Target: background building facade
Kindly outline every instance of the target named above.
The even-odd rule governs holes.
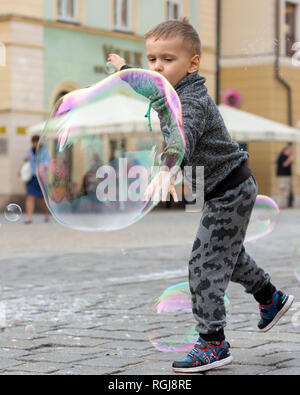
[[[292,60],[295,54],[291,44],[300,40],[300,0],[283,1],[267,0],[168,0],[77,0],[0,0],[0,42],[5,51],[5,64],[0,65],[0,206],[23,196],[25,191],[18,174],[24,155],[30,144],[25,129],[46,119],[56,99],[69,91],[96,83],[106,77],[105,66],[107,53],[118,52],[130,65],[146,67],[145,49],[143,36],[147,30],[166,19],[188,16],[200,35],[202,43],[202,56],[200,73],[206,77],[209,94],[218,102],[222,100],[223,93],[230,88],[238,89],[242,97],[241,109],[284,123],[289,123],[289,109],[293,115],[292,123],[295,127],[300,120],[300,68],[293,65]],[[259,182],[260,192],[272,196],[279,194],[275,174],[275,158],[284,143],[253,143],[247,145],[250,155],[250,164]],[[275,76],[276,48],[279,45],[280,75],[292,89],[292,108],[288,108],[287,87]],[[294,165],[295,203],[300,195],[299,176],[296,161]],[[276,37],[276,20],[279,19],[279,37]],[[276,18],[276,6],[279,2],[279,18]]]
[[[233,0],[225,0],[222,7],[222,34],[221,85],[222,93],[231,88],[237,89],[242,95],[241,109],[281,123],[300,128],[300,42],[300,0],[266,0],[262,1],[256,0],[247,1]],[[278,154],[287,142],[277,143],[258,143],[252,142],[246,145],[250,155],[249,163],[258,181],[260,192],[276,199],[279,193],[278,181],[276,177],[276,161]],[[300,207],[299,160],[298,148],[295,144],[294,148],[297,158],[293,164],[294,206]]]
[[[1,206],[16,197],[24,195],[24,185],[20,180],[18,174],[25,152],[29,147],[29,138],[26,134],[26,129],[46,118],[58,97],[69,91],[98,82],[107,76],[105,72],[106,57],[109,52],[118,52],[131,65],[146,67],[146,59],[143,35],[148,29],[165,19],[187,15],[198,31],[201,23],[199,0],[186,0],[178,1],[154,0],[150,3],[146,0],[34,0],[27,1],[19,0],[6,1],[0,0],[0,41],[5,48],[6,64],[0,68],[0,177],[1,181],[0,200]],[[209,43],[214,44],[214,10],[208,4],[213,2],[205,1],[202,6],[206,13],[201,15],[203,20],[209,19],[203,26],[210,26],[210,31],[205,32],[209,40],[205,40],[204,53],[209,53],[204,63],[211,85],[215,79],[213,73],[214,49],[209,47]]]

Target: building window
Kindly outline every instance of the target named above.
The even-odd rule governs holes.
[[[297,21],[298,5],[294,3],[290,2],[286,2],[285,5],[285,34],[286,52],[286,56],[292,57],[294,54],[294,50],[292,49],[293,45],[297,40],[297,34],[296,34],[298,26],[297,25]]]
[[[167,19],[179,19],[180,17],[180,8],[181,4],[180,0],[168,0],[167,3]]]
[[[114,0],[114,28],[115,30],[124,31],[129,31],[130,29],[130,0]]]
[[[62,21],[71,22],[76,22],[77,18],[77,0],[57,0],[58,8],[58,20]]]

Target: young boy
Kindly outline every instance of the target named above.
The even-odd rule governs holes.
[[[173,363],[173,371],[178,372],[199,372],[231,363],[232,359],[229,350],[230,344],[225,340],[224,329],[226,324],[224,297],[229,281],[237,282],[244,286],[246,292],[252,294],[259,305],[261,318],[257,325],[260,331],[265,332],[272,328],[290,307],[294,298],[276,289],[270,281],[270,276],[257,266],[255,262],[246,252],[243,244],[248,224],[257,194],[257,184],[246,164],[249,154],[240,150],[238,144],[232,141],[216,105],[208,94],[205,85],[206,79],[198,74],[200,64],[201,44],[198,34],[185,18],[181,21],[169,20],[160,24],[145,35],[149,70],[155,71],[165,76],[175,89],[181,101],[186,144],[184,165],[193,166],[204,166],[204,205],[200,224],[193,247],[189,263],[189,280],[192,303],[192,310],[197,323],[196,327],[199,337],[191,352],[184,358]],[[114,53],[107,58],[114,64],[117,71],[127,68],[123,59]],[[170,192],[176,200],[174,189],[170,187]]]

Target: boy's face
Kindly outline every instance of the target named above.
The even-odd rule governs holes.
[[[146,47],[148,63],[148,67],[151,71],[155,71],[163,75],[171,84],[174,88],[185,76],[198,70],[200,62],[200,56],[196,55],[192,57],[190,52],[186,49],[182,37],[176,36],[171,38],[155,40],[155,38],[150,38],[146,40]]]

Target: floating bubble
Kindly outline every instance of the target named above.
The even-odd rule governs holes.
[[[108,74],[112,74],[116,72],[114,64],[111,62],[107,62],[106,65],[105,69]]]
[[[296,278],[300,283],[300,248],[295,248],[294,252],[293,253],[292,259],[294,266],[294,273]]]
[[[145,191],[162,166],[180,166],[184,155],[185,142],[180,101],[174,89],[164,77],[157,73],[138,69],[129,69],[114,74],[92,87],[72,92],[59,100],[52,112],[39,142],[37,165],[38,178],[49,210],[58,222],[73,229],[88,231],[108,231],[122,229],[138,221],[157,205],[160,199],[145,198]],[[164,126],[163,134],[160,127],[160,119]]]
[[[21,207],[16,204],[8,204],[10,205],[6,206],[4,213],[5,218],[9,221],[12,222],[16,222],[20,219],[22,215],[22,211]]]
[[[26,325],[24,329],[26,333],[31,333],[35,331],[35,329],[34,325]]]
[[[199,335],[195,330],[195,323],[192,311],[192,305],[188,281],[187,282],[177,284],[166,289],[161,296],[155,299],[148,309],[147,314],[147,327],[148,337],[153,346],[160,351],[164,352],[183,351],[187,351],[191,349],[197,340]],[[224,300],[227,315],[230,314],[230,303],[228,297],[225,295]]]
[[[258,195],[251,215],[246,235],[245,242],[249,242],[254,241],[270,234],[273,230],[279,218],[280,211],[278,206],[275,201],[267,196],[262,195]]]

